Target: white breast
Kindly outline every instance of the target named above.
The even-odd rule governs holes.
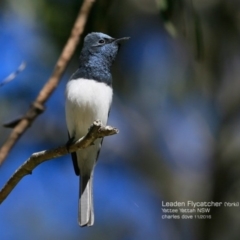
[[[111,105],[113,92],[111,87],[103,83],[92,80],[80,79],[71,80],[67,83],[66,92],[66,118],[68,130],[71,137],[79,138],[86,134],[90,126],[94,120],[100,119],[104,125],[106,125],[109,111]]]

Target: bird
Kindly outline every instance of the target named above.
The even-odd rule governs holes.
[[[86,35],[80,55],[79,60],[79,66],[76,72],[72,75],[67,83],[65,95],[66,99],[65,106],[66,120],[69,138],[68,144],[70,144],[86,135],[91,124],[96,120],[100,120],[104,126],[107,122],[113,97],[111,67],[116,57],[121,44],[123,42],[129,39],[129,37],[115,39],[106,34],[99,32],[93,32]],[[93,189],[93,180],[94,168],[98,158],[102,143],[102,139],[96,139],[93,145],[92,145],[87,148],[78,150],[75,152],[71,153],[74,168],[76,175],[80,176],[78,208],[78,223],[81,227],[88,226],[92,226],[94,222]]]

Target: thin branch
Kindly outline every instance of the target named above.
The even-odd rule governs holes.
[[[16,71],[12,73],[7,77],[0,83],[0,87],[1,87],[6,84],[8,83],[16,78],[18,74],[24,70],[26,66],[26,63],[24,62],[22,62]]]
[[[79,149],[82,149],[92,145],[97,138],[104,138],[102,137],[113,135],[118,133],[118,129],[108,126],[104,127],[97,119],[90,128],[86,136],[80,139],[76,142],[67,147],[64,145],[50,150],[46,150],[32,154],[30,158],[21,166],[20,166],[12,176],[1,190],[0,193],[0,205],[4,201],[14,188],[20,181],[23,177],[27,175],[32,173],[33,169],[37,167],[40,164],[48,160],[62,156],[75,151]]]
[[[10,151],[17,141],[22,135],[30,126],[38,115],[44,111],[44,103],[46,102],[57,86],[74,52],[82,34],[91,8],[95,0],[84,0],[84,1],[77,18],[71,32],[71,34],[58,60],[56,64],[53,72],[47,83],[46,83],[35,100],[31,105],[29,109],[25,115],[17,124],[12,131],[10,135],[0,150],[0,165],[2,164],[5,158],[6,158]]]

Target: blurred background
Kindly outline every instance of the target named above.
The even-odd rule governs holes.
[[[112,69],[115,95],[108,124],[121,130],[119,134],[105,138],[102,150],[95,170],[94,189],[95,225],[90,228],[80,228],[77,223],[78,179],[74,173],[70,155],[46,162],[35,169],[32,174],[22,180],[0,207],[0,239],[34,240],[46,239],[73,240],[77,239],[134,240],[148,239],[181,240],[200,240],[204,239],[233,240],[240,239],[240,207],[223,207],[211,209],[211,220],[170,220],[162,219],[162,201],[190,201],[239,202],[240,198],[240,56],[240,0],[98,0],[93,6],[84,35],[93,31],[100,31],[115,37],[131,36],[130,40],[124,44]],[[27,67],[14,81],[0,88],[0,123],[2,124],[26,112],[29,106],[49,77],[67,39],[81,5],[80,0],[1,0],[0,5],[0,82],[26,60]],[[0,184],[1,188],[18,167],[34,152],[52,148],[66,143],[67,137],[64,108],[64,94],[66,82],[78,66],[78,58],[81,48],[80,44],[59,86],[46,104],[46,111],[38,118],[13,149],[0,169]],[[12,131],[0,126],[0,147]]]

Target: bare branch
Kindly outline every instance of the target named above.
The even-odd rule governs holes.
[[[102,137],[113,135],[118,133],[118,129],[108,126],[104,127],[97,119],[90,128],[86,136],[85,136],[69,146],[68,148],[64,145],[50,150],[46,150],[32,154],[30,158],[21,166],[20,166],[12,176],[1,190],[0,193],[0,205],[4,201],[14,188],[20,181],[23,177],[27,175],[32,173],[33,169],[37,167],[40,164],[48,160],[62,156],[69,153],[74,152],[79,149],[82,149],[92,145],[97,138],[104,138]]]
[[[74,52],[79,41],[80,37],[83,32],[88,16],[94,0],[84,0],[84,1],[77,18],[71,32],[71,34],[58,60],[56,64],[53,72],[51,76],[48,81],[42,89],[37,97],[23,118],[19,120],[19,121],[12,131],[10,135],[0,150],[0,166],[8,154],[17,141],[22,135],[30,126],[38,115],[42,112],[38,109],[44,110],[44,103],[46,102],[57,86]]]
[[[0,83],[0,87],[1,87],[6,84],[8,83],[16,78],[18,74],[24,70],[26,66],[26,63],[24,62],[22,62],[16,71],[12,73],[7,77]]]

